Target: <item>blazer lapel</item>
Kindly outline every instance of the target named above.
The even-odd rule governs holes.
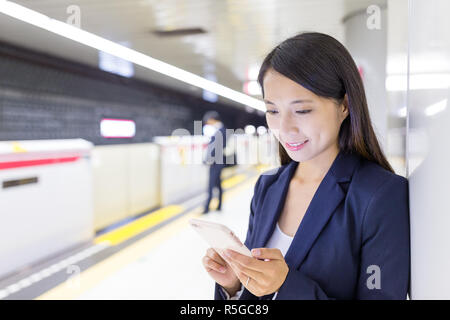
[[[341,202],[345,198],[347,189],[342,187],[341,184],[349,182],[360,160],[358,155],[354,154],[346,154],[340,151],[315,193],[297,231],[285,257],[286,263],[291,267],[298,268],[304,260],[316,239],[331,217]]]
[[[281,172],[279,177],[275,181],[274,183],[270,185],[268,189],[260,210],[258,213],[262,215],[259,221],[259,225],[254,229],[258,230],[254,244],[254,248],[264,247],[268,241],[274,230],[286,198],[290,181],[298,165],[298,162],[292,161],[287,164],[286,169]]]
[[[322,181],[313,197],[288,250],[285,257],[286,263],[291,267],[298,267],[303,261],[312,245],[319,234],[328,221],[339,204],[343,199],[345,195],[331,174],[327,174]]]
[[[331,166],[315,193],[312,199],[289,248],[284,258],[289,266],[297,268],[303,261],[312,246],[314,242],[333,214],[338,206],[345,197],[347,189],[340,184],[349,182],[355,169],[360,159],[357,154],[344,153],[340,151]],[[264,215],[260,221],[260,225],[257,229],[258,235],[255,241],[255,247],[264,247],[267,243],[274,230],[284,205],[286,198],[290,181],[299,163],[292,160],[287,166],[286,170],[283,170],[279,177],[267,190],[266,196],[261,208],[260,214]]]

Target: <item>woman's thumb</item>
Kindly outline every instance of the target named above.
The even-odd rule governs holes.
[[[259,259],[279,259],[283,257],[280,250],[276,248],[255,248],[250,252],[252,252],[252,256]]]

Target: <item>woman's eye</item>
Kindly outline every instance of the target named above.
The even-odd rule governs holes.
[[[306,114],[310,112],[312,110],[302,110],[300,111],[301,110],[295,112],[301,114]],[[275,114],[279,112],[275,110],[274,110],[266,110],[266,113],[269,114]]]

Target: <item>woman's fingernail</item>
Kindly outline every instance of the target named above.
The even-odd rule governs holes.
[[[227,250],[225,250],[225,255],[229,258],[231,258],[231,253]]]
[[[226,268],[222,267],[219,268],[220,272],[225,273],[226,272]]]
[[[253,253],[255,256],[259,256],[261,253],[259,249],[253,249]]]

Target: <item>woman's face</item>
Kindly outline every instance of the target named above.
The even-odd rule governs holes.
[[[318,96],[309,90],[270,68],[266,73],[263,84],[264,88],[264,100],[266,104],[266,120],[269,128],[284,148],[291,159],[298,162],[302,162],[314,158],[324,152],[334,148],[338,152],[338,134],[342,122],[348,114],[348,109],[342,104],[338,106],[334,100],[329,99]],[[300,146],[291,145],[290,147],[287,143],[302,143],[308,141]]]

